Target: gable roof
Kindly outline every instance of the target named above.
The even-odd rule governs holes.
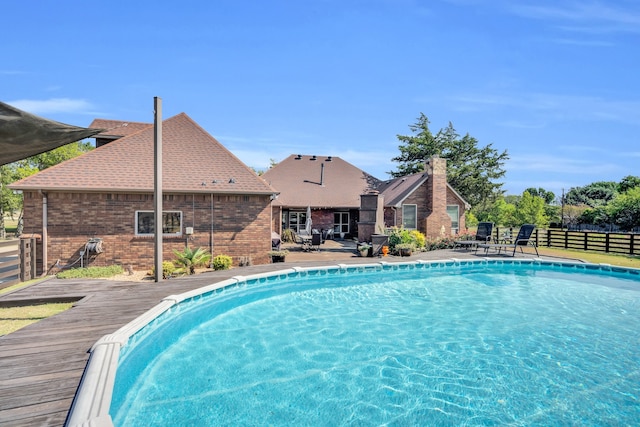
[[[386,181],[380,184],[377,189],[382,196],[384,196],[384,205],[390,207],[401,207],[404,200],[408,197],[428,180],[429,175],[426,171],[396,178]],[[470,206],[454,188],[447,182],[447,188],[452,191],[459,200],[464,203],[466,209],[470,209]]]
[[[148,127],[152,127],[154,123],[147,123],[104,119],[94,119],[89,127],[99,129],[105,129],[94,137],[100,139],[118,139],[130,135]]]
[[[388,180],[380,184],[377,189],[384,198],[384,206],[401,206],[402,202],[426,181],[429,177],[428,173],[422,172]]]
[[[381,181],[338,157],[329,156],[291,155],[264,173],[263,179],[281,193],[273,203],[274,205],[298,208],[305,208],[309,206],[316,208],[360,208],[360,195],[376,187]]]
[[[271,194],[276,191],[183,112],[162,122],[162,150],[163,192]],[[143,126],[135,132],[93,150],[80,156],[47,169],[12,184],[10,188],[24,190],[98,191],[121,192],[152,192],[154,188],[154,130],[152,126]]]

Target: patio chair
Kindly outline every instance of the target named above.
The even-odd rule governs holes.
[[[535,242],[530,241],[533,232],[536,227],[534,224],[525,224],[520,227],[518,234],[512,243],[498,243],[492,244],[488,243],[484,244],[478,244],[476,248],[476,253],[479,247],[485,249],[485,254],[492,248],[498,250],[499,255],[504,248],[506,254],[509,249],[513,248],[512,256],[515,256],[516,249],[519,248],[524,254],[523,247],[528,246],[530,242],[533,243],[532,245],[535,251],[537,256],[539,256]]]
[[[494,224],[491,222],[479,222],[478,225],[475,237],[471,240],[460,240],[454,242],[454,249],[458,247],[463,247],[466,249],[470,249],[474,247],[477,249],[477,245],[490,243]]]
[[[311,239],[311,248],[317,251],[321,250],[320,249],[320,246],[322,242],[322,234],[318,233],[313,233]]]

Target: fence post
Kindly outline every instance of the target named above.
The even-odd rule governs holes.
[[[30,238],[30,244],[31,252],[30,257],[31,261],[30,266],[31,264],[31,272],[30,274],[32,279],[36,278],[37,272],[37,267],[36,242],[36,238]]]
[[[551,229],[547,229],[547,247],[551,247],[552,231]]]
[[[606,232],[608,233],[605,233],[605,252],[608,253],[609,253],[610,239],[610,233]]]
[[[584,232],[584,250],[586,251],[588,250],[588,246],[589,236],[588,238],[589,233],[588,231],[586,232]]]
[[[20,259],[19,268],[19,277],[21,282],[31,280],[31,252],[30,248],[31,244],[31,239],[20,239],[19,246],[19,255]]]
[[[634,240],[635,234],[631,233],[630,236],[630,243],[629,247],[630,249],[629,254],[633,256],[634,252]]]

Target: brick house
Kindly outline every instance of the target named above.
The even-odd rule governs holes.
[[[356,237],[360,240],[369,240],[372,233],[380,233],[379,227],[403,226],[410,229],[417,229],[430,237],[455,234],[465,227],[464,212],[470,207],[446,181],[446,160],[435,157],[426,164],[424,172],[386,181],[381,181],[338,157],[327,156],[291,155],[267,171],[262,177],[281,193],[273,203],[273,228],[279,232],[289,227],[298,233],[305,226],[307,207],[311,208],[313,228],[320,230],[333,230],[334,235],[343,232],[346,238]],[[366,218],[361,218],[362,211],[361,198],[365,194],[376,194],[382,203],[380,210],[384,211],[383,219],[374,225]],[[365,208],[368,216],[376,214]],[[366,230],[363,236],[362,229],[365,223]]]
[[[381,181],[337,156],[291,155],[264,173],[263,179],[281,193],[272,203],[273,211],[273,227],[279,234],[284,229],[290,228],[297,232],[305,228],[307,209],[311,208],[313,228],[322,231],[331,230],[336,236],[343,232],[345,237],[357,236],[357,224],[359,217],[360,195],[376,187]]]
[[[432,157],[425,165],[425,171],[386,181],[379,186],[377,190],[384,200],[384,222],[386,226],[402,226],[408,229],[417,229],[430,238],[454,235],[465,229],[465,211],[471,207],[447,182],[446,175],[446,160],[438,157]]]
[[[154,263],[154,226],[153,222],[154,196],[154,133],[153,124],[103,120],[95,120],[90,127],[108,129],[96,136],[98,148],[12,184],[11,188],[24,193],[24,236],[37,236],[38,273],[46,273],[64,266],[120,264],[138,269],[150,269]],[[174,259],[173,249],[182,250],[187,243],[190,247],[204,247],[214,255],[223,254],[232,256],[236,264],[240,257],[250,257],[253,263],[266,263],[271,245],[271,201],[278,193],[183,112],[163,121],[162,129],[163,141],[163,259]]]

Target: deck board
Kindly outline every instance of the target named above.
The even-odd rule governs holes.
[[[160,283],[148,282],[120,282],[105,280],[66,280],[50,279],[0,297],[1,301],[74,296],[79,300],[71,309],[0,338],[0,426],[59,426],[64,424],[89,356],[88,351],[95,342],[105,335],[112,333],[154,306],[167,296],[184,292],[240,275],[246,276],[304,265],[335,265],[339,263],[363,263],[362,258],[344,259],[313,262],[275,264],[245,267],[224,271],[206,273],[191,277],[167,280]],[[466,254],[456,251],[436,251],[415,259],[426,259],[477,258],[471,254]],[[364,262],[377,262],[373,259]],[[404,258],[396,261],[408,261]]]

